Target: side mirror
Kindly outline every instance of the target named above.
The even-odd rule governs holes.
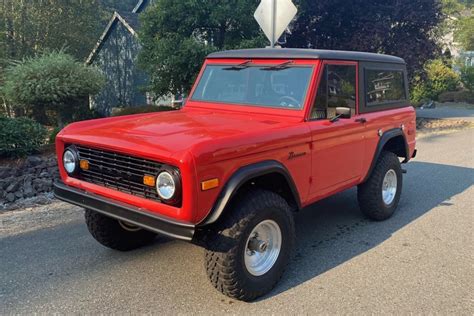
[[[351,108],[345,107],[336,107],[336,116],[330,119],[330,122],[333,123],[337,121],[341,118],[347,119],[351,118]]]
[[[340,118],[348,119],[351,118],[351,108],[345,107],[337,107],[336,110],[336,116]]]
[[[175,108],[180,108],[184,106],[186,99],[184,98],[182,98],[178,100],[173,100],[172,102],[172,106]]]

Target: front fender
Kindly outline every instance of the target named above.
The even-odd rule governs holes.
[[[211,224],[215,222],[219,219],[230,200],[247,181],[260,176],[272,173],[278,173],[285,177],[294,199],[296,201],[298,209],[301,208],[301,201],[295,184],[289,172],[285,166],[278,161],[268,160],[245,166],[239,169],[232,175],[223,188],[218,197],[212,209],[204,220],[197,225],[202,226]]]

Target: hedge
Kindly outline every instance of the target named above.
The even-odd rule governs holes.
[[[474,93],[469,91],[454,91],[450,92],[445,92],[439,95],[439,102],[463,102],[467,103],[474,104]]]
[[[46,143],[47,131],[43,126],[28,118],[21,117],[19,118],[0,118],[0,157],[21,157],[33,153],[38,152],[41,146]]]

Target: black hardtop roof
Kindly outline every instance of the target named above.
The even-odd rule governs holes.
[[[209,59],[234,58],[263,59],[315,59],[338,60],[362,61],[371,62],[377,62],[388,63],[405,64],[405,61],[401,58],[394,56],[381,54],[353,51],[331,50],[308,49],[292,48],[260,48],[254,49],[230,50],[212,53],[206,57]]]

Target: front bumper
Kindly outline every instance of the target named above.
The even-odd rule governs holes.
[[[171,220],[167,218],[151,214],[137,207],[104,197],[82,190],[68,186],[61,182],[54,183],[54,194],[56,198],[103,214],[110,217],[128,222],[132,224],[157,233],[166,236],[187,241],[191,241],[194,235],[195,229],[194,225]]]

